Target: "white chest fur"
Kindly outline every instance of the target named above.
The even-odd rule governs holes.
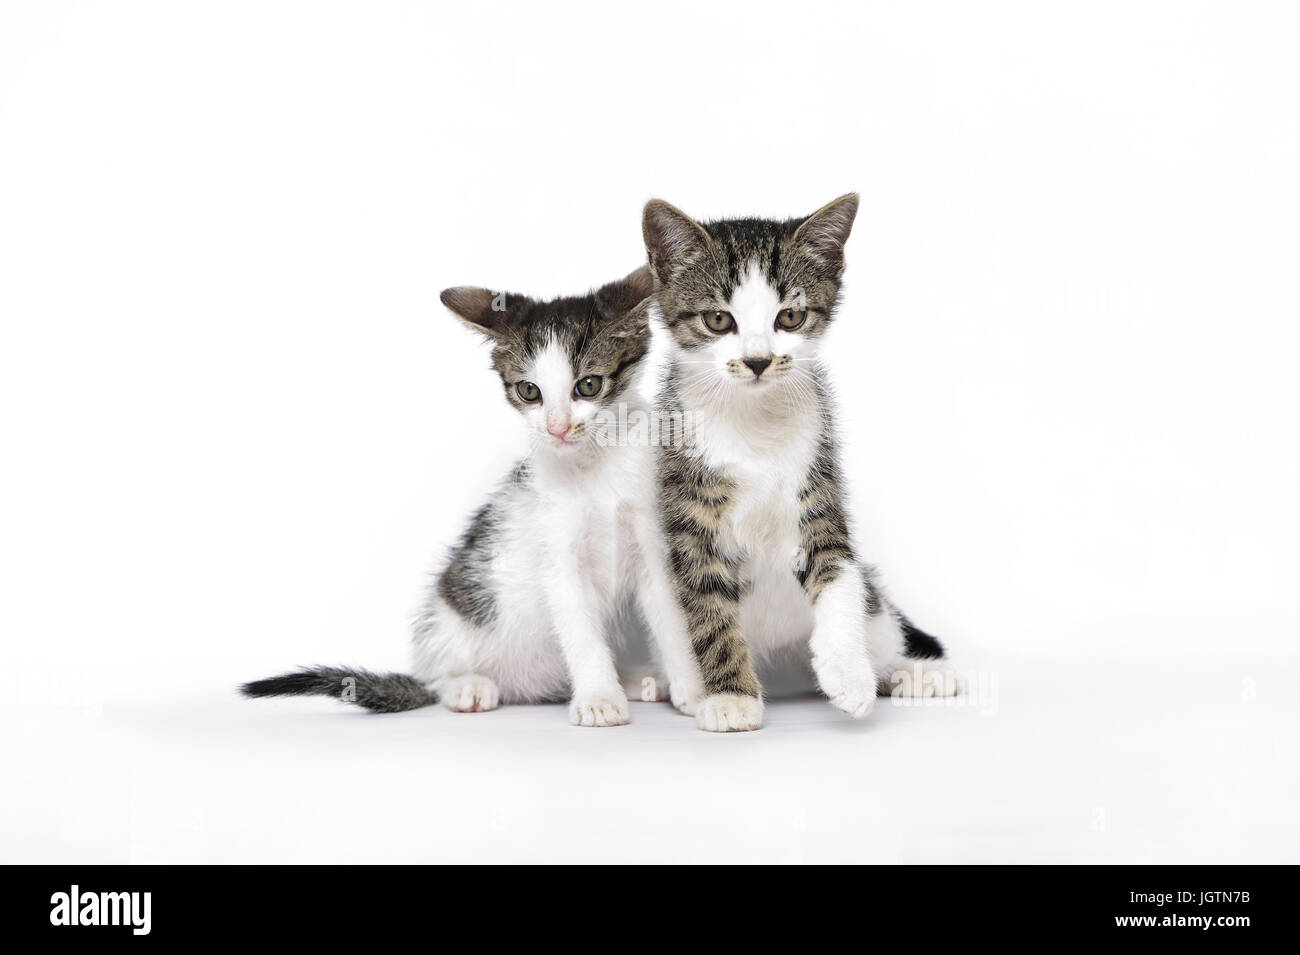
[[[812,625],[811,604],[795,576],[801,557],[799,497],[815,457],[820,439],[820,419],[812,409],[788,413],[783,407],[772,415],[710,416],[698,425],[695,440],[705,464],[734,483],[732,501],[720,530],[722,550],[739,559],[747,586],[741,607],[741,627],[752,650],[760,656],[788,644],[806,642]]]
[[[646,484],[641,497],[647,496],[650,472],[647,455],[638,448],[609,450],[598,459],[586,462],[581,472],[569,473],[555,469],[539,468],[537,477],[536,531],[540,539],[542,565],[537,569],[544,579],[561,562],[576,567],[578,574],[595,592],[607,612],[613,609],[626,585],[630,562],[634,559],[631,534],[628,529],[629,491]]]

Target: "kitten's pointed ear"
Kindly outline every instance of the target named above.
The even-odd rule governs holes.
[[[668,281],[675,268],[706,250],[711,241],[706,231],[694,220],[667,202],[655,199],[646,204],[643,214],[643,235],[651,268],[661,281]]]
[[[637,335],[648,329],[649,300],[653,290],[653,279],[649,266],[642,266],[623,279],[606,284],[594,293],[598,310],[609,322],[605,329],[606,334],[624,337]]]
[[[496,342],[505,339],[508,335],[506,321],[511,304],[506,293],[475,287],[464,286],[446,289],[440,295],[441,302],[459,318],[479,332]]]
[[[838,271],[843,269],[843,251],[858,210],[859,198],[856,193],[849,193],[838,198],[807,217],[799,226],[794,235],[794,241],[803,245],[817,255],[835,266]]]
[[[624,278],[623,282],[627,286],[630,296],[638,304],[653,294],[654,284],[652,271],[648,265],[643,265]]]
[[[623,316],[644,301],[653,292],[653,280],[649,266],[642,266],[624,278],[604,285],[595,292],[596,303],[602,315],[611,319]]]

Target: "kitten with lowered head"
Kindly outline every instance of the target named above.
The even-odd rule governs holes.
[[[836,707],[861,718],[897,679],[905,692],[953,694],[958,690],[939,641],[912,624],[883,594],[873,568],[860,558],[852,540],[834,424],[835,415],[820,354],[824,334],[835,317],[844,265],[844,248],[859,205],[856,195],[845,195],[807,217],[787,220],[739,219],[700,223],[664,201],[651,201],[644,209],[643,226],[659,314],[672,342],[661,394],[661,414],[689,413],[695,423],[685,440],[658,449],[657,494],[668,559],[663,565],[684,617],[682,653],[691,656],[695,667],[669,672],[675,690],[694,699],[698,724],[709,731],[752,730],[762,725],[763,703],[754,661],[791,645],[807,645],[817,682]]]
[[[523,418],[530,437],[531,451],[478,510],[433,583],[415,623],[412,673],[379,675],[367,671],[317,667],[246,684],[241,689],[248,696],[328,695],[381,712],[407,710],[440,701],[458,712],[483,712],[503,704],[569,700],[570,722],[585,726],[613,726],[628,721],[628,700],[615,665],[609,634],[633,601],[663,603],[665,596],[646,593],[641,561],[648,548],[657,549],[649,446],[627,442],[611,432],[615,409],[637,404],[635,381],[649,345],[648,309],[652,283],[646,267],[586,295],[545,301],[464,286],[443,291],[440,299],[456,316],[492,343],[491,359],[506,398]],[[650,609],[642,615],[653,624],[666,618]]]

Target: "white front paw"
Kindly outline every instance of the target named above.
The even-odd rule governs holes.
[[[860,659],[837,657],[814,659],[813,664],[820,687],[833,704],[853,718],[860,719],[869,714],[874,705],[877,692],[877,681],[868,658],[864,655]]]
[[[709,732],[753,731],[761,727],[763,716],[763,704],[760,698],[735,694],[716,694],[705,698],[699,704],[695,715],[698,727]]]
[[[838,694],[829,698],[833,705],[840,709],[854,719],[861,719],[868,715],[874,706],[876,694],[874,685],[859,692]]]
[[[602,691],[575,695],[569,706],[569,719],[572,724],[582,726],[616,726],[628,723],[629,717],[628,701],[625,693],[619,687]]]

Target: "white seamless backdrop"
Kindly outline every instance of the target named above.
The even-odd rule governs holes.
[[[10,760],[0,835],[4,861],[478,860],[1298,861],[1295,679],[1300,628],[1300,457],[1295,436],[1300,198],[1300,12],[1285,3],[747,3],[5,3],[0,6],[0,625],[6,669],[0,728]],[[849,189],[863,196],[830,353],[859,538],[903,608],[949,643],[963,667],[998,675],[998,712],[880,706],[864,729],[814,699],[773,704],[766,729],[749,737],[709,738],[664,709],[638,704],[628,729],[574,730],[556,707],[461,718],[437,709],[384,719],[349,713],[327,701],[240,702],[234,684],[303,662],[405,667],[409,615],[442,551],[525,444],[479,344],[438,305],[440,288],[472,283],[542,295],[578,292],[641,263],[640,206],[659,196],[700,217],[805,214]]]

